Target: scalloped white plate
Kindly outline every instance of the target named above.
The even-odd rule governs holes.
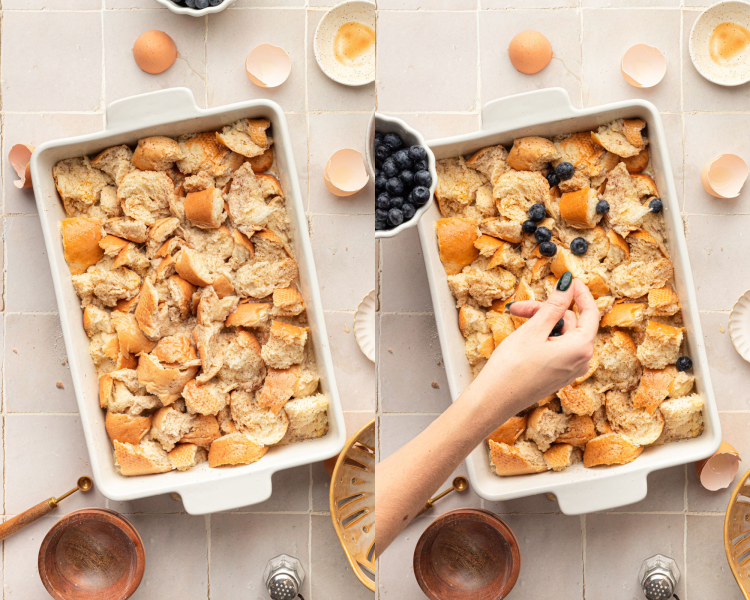
[[[743,359],[750,362],[750,290],[747,290],[736,302],[730,315],[729,326],[730,337],[737,351]]]
[[[360,303],[357,309],[354,321],[354,331],[357,342],[361,350],[370,361],[375,362],[376,331],[375,328],[376,294],[374,289],[366,295]]]

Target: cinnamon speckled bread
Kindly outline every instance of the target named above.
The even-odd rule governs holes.
[[[320,391],[320,380],[309,338],[305,295],[300,291],[290,219],[275,160],[269,119],[243,119],[217,130],[178,137],[152,136],[138,140],[137,146],[123,145],[106,148],[93,157],[66,158],[53,167],[53,176],[68,218],[60,222],[60,234],[73,285],[83,308],[82,324],[89,341],[89,352],[99,378],[99,399],[119,473],[126,476],[189,470],[207,461],[210,469],[259,461],[270,448],[325,435],[328,428],[328,399]],[[465,175],[490,189],[483,215],[495,216],[491,187],[484,175],[465,167]],[[479,256],[473,242],[478,237],[477,222],[473,220],[472,258],[456,272]],[[484,333],[493,343],[490,327],[485,321]]]
[[[635,461],[645,445],[663,444],[702,432],[702,401],[693,394],[694,378],[690,372],[677,372],[674,361],[684,352],[681,305],[673,284],[674,270],[667,246],[667,232],[663,214],[650,211],[649,200],[661,197],[651,161],[643,119],[619,119],[593,130],[548,138],[533,136],[516,139],[512,146],[497,145],[479,149],[467,157],[458,156],[439,161],[436,201],[445,218],[438,221],[436,236],[449,290],[455,299],[467,364],[475,378],[493,353],[526,320],[507,313],[506,303],[518,300],[545,300],[566,270],[583,281],[594,298],[602,320],[587,374],[513,418],[487,439],[494,473],[505,476],[564,469],[576,463],[582,450],[585,468]],[[543,256],[534,235],[522,230],[532,204],[541,204],[547,213],[534,225],[549,230],[554,248],[552,256]],[[565,161],[573,166],[573,176],[550,188],[545,175]],[[610,210],[596,212],[604,200]]]

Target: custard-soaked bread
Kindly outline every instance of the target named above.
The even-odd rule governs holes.
[[[507,162],[510,167],[518,171],[541,171],[545,169],[550,162],[558,158],[558,153],[553,142],[545,138],[537,136],[528,136],[530,137],[519,138],[514,141],[512,148],[507,158]]]
[[[623,157],[621,162],[624,162],[629,173],[634,174],[640,173],[648,167],[650,158],[648,146],[646,146],[635,156],[631,157]]]
[[[597,435],[594,422],[591,416],[583,415],[572,415],[569,422],[566,430],[556,438],[555,443],[565,444],[569,444],[583,449],[587,443]]]
[[[471,366],[476,365],[490,357],[495,347],[493,337],[490,333],[474,333],[469,335],[465,343],[465,354]]]
[[[508,171],[499,178],[493,190],[498,211],[500,215],[514,221],[521,223],[528,219],[528,210],[534,204],[543,204],[549,190],[549,185],[546,179],[539,171]]]
[[[154,171],[166,171],[173,167],[174,162],[183,158],[178,142],[173,139],[163,136],[155,136],[140,139],[136,149],[132,156],[132,162],[134,166],[141,170]]]
[[[676,378],[677,374],[675,367],[671,365],[663,369],[656,369],[644,368],[643,375],[637,389],[632,398],[634,407],[639,408],[643,408],[651,414],[670,395],[670,391]]]
[[[207,453],[205,449],[195,444],[189,443],[180,443],[173,450],[168,453],[169,460],[173,468],[180,471],[185,471],[207,460]]]
[[[78,216],[83,214],[99,200],[102,191],[108,184],[112,183],[112,179],[108,174],[93,167],[87,157],[67,159],[56,164],[53,168],[53,175],[58,192],[63,202],[66,213],[70,216]]]
[[[143,440],[137,445],[113,441],[115,460],[115,465],[122,476],[134,476],[167,472],[173,469],[167,454],[159,443],[151,440]]]
[[[601,388],[612,388],[622,391],[628,391],[636,388],[641,376],[641,365],[637,357],[637,349],[632,339],[627,333],[617,330],[610,333],[599,333],[596,338],[595,345],[595,353],[598,357],[599,361],[598,367],[592,376]]]
[[[637,194],[640,199],[653,197],[660,198],[659,192],[653,179],[650,175],[644,174],[636,174],[631,171],[626,163],[626,167],[631,175],[631,179],[635,186]]]
[[[639,298],[647,294],[651,289],[664,287],[674,275],[673,265],[669,259],[663,258],[648,262],[630,262],[622,264],[614,268],[609,275],[608,282],[613,294],[618,297]]]
[[[584,467],[589,468],[597,466],[601,466],[619,464],[625,464],[633,461],[643,452],[643,447],[637,445],[627,440],[618,433],[612,432],[598,436],[587,443],[584,453]]]
[[[256,338],[251,332],[241,330],[221,335],[221,352],[223,356],[223,364],[217,375],[220,382],[227,388],[234,388],[244,390],[254,390],[260,388],[266,376],[266,367],[261,356],[261,346]]]
[[[605,190],[601,198],[609,203],[610,210],[607,216],[610,225],[617,233],[623,236],[640,228],[644,216],[650,212],[649,207],[641,204],[639,200],[636,188],[624,164],[620,162],[608,175]]]
[[[489,440],[490,464],[494,472],[499,476],[510,476],[543,472],[548,470],[543,454],[532,441],[518,441],[513,445]]]
[[[555,149],[558,154],[558,158],[552,161],[555,167],[562,162],[567,162],[573,165],[576,172],[580,172],[587,176],[598,175],[598,165],[600,158],[604,155],[605,151],[601,146],[592,140],[590,132],[578,132],[565,137],[554,142]]]
[[[117,192],[123,211],[127,216],[143,222],[147,225],[153,225],[159,218],[170,217],[169,204],[174,192],[174,184],[166,173],[159,171],[140,171],[136,170],[125,176],[118,187]]]
[[[270,126],[270,121],[263,119],[242,119],[225,127],[216,134],[218,141],[233,151],[243,156],[250,158],[262,155],[270,146],[273,142],[269,135],[267,136],[266,131]]]
[[[635,327],[641,325],[646,315],[646,309],[647,305],[643,303],[632,302],[630,303],[622,303],[614,305],[611,309],[600,321],[600,327]]]
[[[525,430],[527,425],[527,415],[516,415],[504,423],[499,427],[486,439],[487,443],[491,440],[497,443],[504,443],[512,446]]]
[[[660,405],[659,410],[663,414],[665,425],[662,435],[656,443],[661,444],[696,437],[702,433],[703,427],[703,414],[704,400],[699,394],[693,394],[688,396],[673,398],[665,401]]]
[[[259,407],[264,408],[269,408],[275,414],[279,412],[283,407],[293,396],[299,380],[301,371],[297,364],[287,369],[279,369],[269,368],[261,390],[256,395],[256,399]]]
[[[649,314],[653,316],[670,316],[676,314],[680,309],[680,305],[678,297],[671,285],[668,283],[662,287],[649,290],[648,295],[648,304]]]
[[[240,296],[261,299],[273,294],[274,289],[289,287],[294,279],[298,278],[298,270],[296,262],[290,258],[274,262],[260,261],[245,265],[236,271],[233,278],[233,283],[236,291]]]
[[[127,145],[122,145],[111,147],[98,154],[95,158],[91,160],[91,166],[104,172],[110,176],[116,185],[120,185],[123,177],[131,172],[134,168],[133,161],[133,153]]]
[[[646,124],[645,121],[638,119],[629,120],[625,119],[618,119],[606,125],[601,126],[597,131],[591,133],[592,139],[607,150],[623,158],[632,157],[638,155],[644,147],[648,144],[648,140],[642,135],[642,131]]]
[[[268,450],[268,447],[259,445],[251,441],[244,433],[238,432],[234,432],[223,436],[215,440],[211,445],[208,457],[209,467],[214,468],[216,467],[249,464],[256,462],[262,458]]]
[[[519,279],[526,268],[526,263],[523,259],[519,250],[509,243],[499,240],[500,244],[493,254],[491,259],[487,267],[488,271],[498,267],[502,267],[509,271]]]
[[[440,218],[436,223],[436,230],[441,261],[445,269],[447,275],[459,274],[463,268],[471,264],[479,255],[479,250],[475,247],[478,237],[476,224],[466,218]]]
[[[550,447],[543,455],[545,462],[549,469],[556,471],[562,471],[574,464],[582,461],[582,453],[580,449],[570,444],[564,443],[553,443]]]
[[[484,148],[478,151],[469,158],[465,164],[469,167],[484,174],[493,186],[496,184],[499,177],[509,170],[508,159],[508,152],[503,146],[499,145]]]
[[[104,231],[111,235],[137,243],[145,243],[147,240],[148,227],[145,222],[137,219],[133,219],[129,217],[118,217],[107,220],[103,225]]]
[[[234,174],[229,191],[224,196],[228,207],[229,213],[236,227],[248,236],[252,236],[254,232],[268,227],[269,219],[277,209],[267,204],[264,200],[261,186],[249,163],[245,163]]]
[[[483,270],[469,265],[460,274],[448,276],[448,284],[453,295],[456,299],[459,308],[472,298],[481,306],[487,307],[491,306],[494,300],[505,300],[511,296],[516,286],[516,277],[506,270],[499,267],[489,270]]]
[[[102,257],[104,253],[100,245],[102,237],[101,223],[97,220],[81,217],[75,217],[62,220],[60,225],[65,259],[72,275],[84,274],[88,268],[96,264]]]
[[[636,445],[644,446],[655,442],[661,434],[664,426],[664,420],[661,412],[657,409],[650,413],[646,408],[638,408],[633,405],[631,393],[614,390],[607,392],[605,405],[607,418],[611,426],[627,440]]]
[[[308,329],[273,320],[271,327],[269,340],[262,346],[261,355],[266,365],[280,369],[284,369],[303,361],[305,346],[308,335]]]
[[[596,206],[598,201],[598,196],[595,190],[586,186],[578,191],[566,193],[561,196],[559,204],[560,208],[560,216],[574,228],[589,229],[593,228],[598,224],[602,217],[596,210]]]
[[[151,431],[151,437],[160,443],[166,452],[171,451],[179,440],[192,429],[194,419],[193,415],[186,412],[182,412],[171,406],[165,406],[157,411],[154,416]]]
[[[559,391],[558,394],[563,410],[567,413],[572,413],[576,415],[592,415],[604,402],[604,395],[600,390],[600,384],[595,381],[587,380],[580,383],[567,386]]]
[[[230,153],[227,147],[219,143],[214,132],[206,132],[197,134],[178,137],[179,148],[183,157],[177,160],[176,165],[182,174],[187,174],[206,172],[213,175],[216,168],[221,165],[226,155]]]
[[[523,241],[522,226],[522,222],[502,217],[493,217],[482,220],[479,224],[479,230],[483,233],[511,243],[519,243]]]
[[[229,405],[230,397],[224,386],[214,380],[209,381],[201,385],[195,380],[191,380],[184,387],[181,394],[185,401],[186,407],[190,414],[212,415],[216,415],[220,410]]]
[[[180,443],[190,443],[195,444],[204,448],[209,448],[213,442],[221,436],[221,432],[219,426],[217,418],[211,415],[196,414],[191,430],[180,439]]]
[[[283,410],[288,415],[289,425],[286,435],[280,443],[285,444],[323,436],[328,431],[328,399],[321,393],[312,396],[296,398],[286,403]]]
[[[108,436],[113,443],[116,440],[123,443],[129,443],[134,445],[138,445],[143,437],[148,433],[151,428],[152,422],[152,416],[134,415],[123,413],[117,413],[108,411],[106,415],[105,426]]]
[[[682,328],[678,328],[653,321],[648,321],[644,342],[638,346],[637,355],[643,365],[652,369],[663,369],[668,365],[676,362],[680,354],[680,348],[683,337]]]
[[[442,214],[446,217],[452,216],[452,212],[459,212],[472,203],[475,199],[477,191],[488,180],[480,172],[468,167],[462,157],[443,159],[436,162],[436,167],[438,178],[435,194]]]
[[[545,452],[553,442],[567,429],[571,417],[564,414],[558,413],[545,406],[534,409],[529,416],[525,434],[527,438],[535,442],[540,451]]]
[[[93,265],[85,273],[72,276],[73,285],[76,292],[81,299],[82,306],[86,306],[97,299],[106,306],[113,307],[119,300],[132,298],[138,293],[141,283],[141,278],[134,272],[124,267],[113,270],[107,270]]]
[[[480,333],[484,334],[489,333],[490,329],[483,311],[468,304],[464,304],[459,311],[459,328],[464,337],[468,337],[475,333]]]
[[[230,407],[232,419],[239,430],[245,434],[250,440],[259,445],[272,445],[281,441],[284,437],[289,426],[289,418],[284,410],[275,412],[270,408],[264,408],[259,406],[254,392],[234,391],[231,395]]]
[[[188,193],[185,199],[185,217],[189,220],[197,227],[205,229],[215,229],[221,226],[224,221],[227,217],[227,213],[224,210],[224,203],[221,191],[212,186],[198,192]]]
[[[512,334],[515,329],[515,325],[510,315],[492,311],[486,314],[488,324],[492,333],[495,346],[497,347],[502,341]]]

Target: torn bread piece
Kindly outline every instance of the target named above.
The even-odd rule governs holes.
[[[490,455],[490,465],[497,476],[510,476],[546,472],[548,467],[541,452],[532,441],[518,441],[512,445],[491,440],[488,442]]]
[[[172,168],[175,161],[184,158],[179,146],[178,142],[173,139],[163,136],[154,136],[140,139],[139,138],[136,150],[132,156],[132,162],[134,166],[141,170],[148,171],[166,171]]]
[[[525,434],[527,438],[535,442],[541,452],[545,452],[554,441],[567,429],[570,417],[561,413],[557,413],[545,406],[534,409],[529,416]]]
[[[633,157],[639,154],[648,143],[647,137],[643,136],[642,131],[646,125],[645,121],[640,119],[618,119],[600,127],[597,131],[591,133],[592,139],[601,146],[610,152],[624,158]]]
[[[444,159],[436,161],[436,168],[438,179],[435,194],[441,213],[444,217],[450,217],[455,212],[461,212],[475,200],[477,191],[488,179],[478,171],[468,167],[462,157]]]
[[[643,447],[635,445],[619,434],[614,432],[601,435],[589,441],[584,452],[584,467],[588,468],[607,465],[624,464],[634,461],[643,451]]]
[[[582,462],[582,454],[581,449],[566,443],[553,443],[548,450],[543,453],[544,460],[548,468],[554,471],[562,471],[576,463]]]
[[[304,358],[304,350],[308,335],[308,329],[273,320],[268,341],[262,346],[261,355],[266,365],[279,369],[285,369],[302,362]]]
[[[324,394],[319,393],[314,395],[305,397],[296,397],[285,404],[284,411],[289,419],[289,427],[284,438],[280,443],[281,445],[321,437],[328,431],[328,400]]]
[[[150,440],[143,440],[137,445],[117,441],[113,442],[116,467],[123,476],[134,476],[168,472],[174,470],[167,454],[158,442]]]
[[[256,462],[262,458],[268,450],[268,447],[259,445],[251,441],[244,433],[238,432],[234,432],[223,436],[217,439],[211,444],[208,457],[209,467],[213,468],[225,466],[249,464]]]
[[[548,164],[559,157],[558,153],[553,142],[545,138],[537,136],[526,137],[515,139],[507,158],[507,162],[510,167],[518,171],[543,171],[548,165]]]
[[[72,217],[82,215],[99,200],[102,190],[113,181],[108,174],[92,166],[87,157],[62,160],[53,167],[53,176],[57,190],[62,200],[66,213]]]
[[[649,320],[646,328],[644,341],[638,346],[637,355],[643,366],[653,369],[664,369],[667,365],[675,363],[679,357],[683,336],[683,329],[674,327]]]
[[[216,133],[217,140],[231,150],[243,156],[250,158],[262,155],[271,145],[273,141],[267,134],[267,130],[270,126],[270,121],[263,119],[242,119],[234,123],[226,126],[221,131]]]
[[[168,454],[168,458],[173,468],[180,471],[186,471],[203,462],[207,462],[208,454],[204,448],[192,443],[179,443]]]

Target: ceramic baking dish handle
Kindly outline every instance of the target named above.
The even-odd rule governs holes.
[[[577,116],[577,112],[570,102],[567,91],[562,88],[548,88],[531,92],[498,99],[485,104],[481,112],[482,130],[490,130],[497,127],[507,131],[515,130],[538,123],[541,114],[546,121],[560,120]]]
[[[121,130],[132,130],[134,125],[140,128],[162,123],[166,120],[175,121],[191,119],[202,115],[195,102],[192,92],[188,88],[177,87],[130,97],[115,101],[106,108],[106,129],[112,131]]]
[[[564,514],[575,515],[607,510],[637,502],[645,498],[647,493],[647,474],[644,470],[637,472],[587,481],[582,481],[575,485],[566,486],[553,490],[561,510]]]
[[[184,507],[187,512],[194,515],[207,514],[230,510],[262,502],[270,498],[272,491],[272,471],[261,471],[241,476],[215,480],[181,488],[175,490],[181,496]]]

